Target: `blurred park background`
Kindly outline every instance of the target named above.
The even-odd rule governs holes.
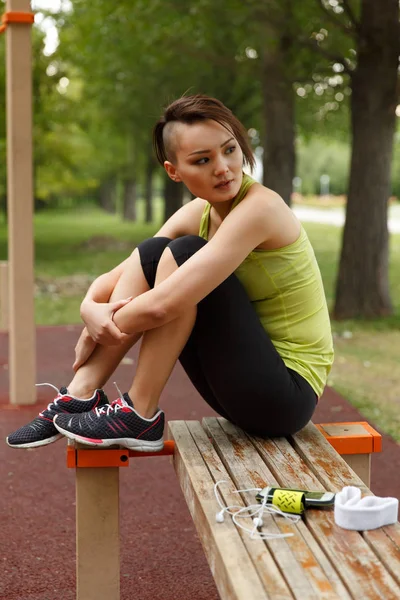
[[[116,0],[36,0],[31,4],[37,14],[33,34],[36,324],[53,325],[80,323],[79,306],[86,289],[95,278],[124,259],[143,238],[153,235],[165,219],[191,197],[187,190],[170,181],[155,162],[151,144],[151,129],[165,105],[185,93],[203,93],[218,97],[242,120],[248,131],[258,163],[256,178],[277,191],[301,218],[313,244],[320,265],[333,323],[336,359],[329,382],[372,422],[400,442],[400,106],[398,76],[399,38],[399,0],[233,0]],[[7,259],[7,216],[5,119],[0,120],[0,259]],[[0,39],[0,110],[5,113],[4,39]]]

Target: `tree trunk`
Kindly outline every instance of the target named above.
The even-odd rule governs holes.
[[[34,198],[34,212],[41,212],[39,211],[43,210],[48,207],[48,203],[46,202],[42,199],[36,196]]]
[[[114,177],[106,180],[100,185],[99,192],[99,204],[102,209],[112,214],[116,212],[116,191],[117,181]]]
[[[397,97],[397,75],[399,47],[398,0],[363,0],[360,22],[360,39],[358,51],[358,63],[352,79],[352,130],[353,140],[346,220],[336,289],[335,318],[378,317],[391,314],[392,308],[389,291],[388,272],[388,242],[387,209],[391,189],[390,180]]]
[[[7,197],[6,195],[2,195],[0,198],[0,209],[4,216],[4,219],[5,223],[8,223],[8,208]]]
[[[295,132],[294,95],[292,82],[286,72],[285,63],[285,40],[281,39],[280,47],[272,51],[265,51],[263,56],[262,75],[263,107],[263,113],[265,129],[263,147],[263,183],[279,194],[290,207],[291,201],[292,187],[295,174]]]
[[[165,174],[164,195],[164,222],[182,206],[183,202],[184,191],[184,187],[183,183],[177,183],[173,181]]]
[[[130,178],[123,181],[123,220],[136,221],[136,201],[137,197],[136,190],[136,181]]]
[[[148,160],[146,167],[145,178],[145,222],[150,224],[153,220],[153,185],[152,187],[153,180],[153,176],[156,164],[154,160],[152,155],[149,155]]]

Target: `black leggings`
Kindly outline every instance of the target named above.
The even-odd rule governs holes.
[[[195,325],[179,359],[190,380],[203,398],[216,412],[249,433],[263,437],[284,436],[293,434],[303,428],[310,419],[316,407],[317,398],[315,392],[306,380],[296,372],[286,367],[263,327],[242,285],[233,273],[198,304]],[[149,285],[153,289],[159,260],[166,247],[170,249],[179,267],[208,242],[197,236],[185,236],[174,240],[164,237],[149,238],[138,246],[142,268]]]

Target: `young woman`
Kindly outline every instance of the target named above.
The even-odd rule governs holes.
[[[67,389],[62,388],[53,402],[30,423],[9,436],[7,441],[10,446],[24,448],[47,444],[64,435],[90,445],[121,445],[139,450],[160,450],[163,444],[164,412],[158,408],[160,395],[178,358],[192,382],[207,403],[218,413],[251,434],[263,437],[293,434],[305,426],[311,417],[324,387],[333,359],[332,339],[328,312],[319,269],[307,235],[292,211],[275,192],[257,183],[242,171],[244,165],[254,166],[254,160],[244,127],[224,105],[214,98],[197,95],[181,98],[170,105],[154,128],[154,145],[158,159],[172,180],[184,183],[196,198],[181,208],[164,224],[155,237],[142,242],[126,260],[110,272],[100,276],[91,286],[80,308],[85,327],[76,347],[75,374]],[[136,374],[128,392],[110,405],[101,389],[128,350],[142,337],[142,341]]]

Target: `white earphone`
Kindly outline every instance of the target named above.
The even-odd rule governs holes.
[[[250,538],[269,539],[279,539],[293,536],[293,533],[289,533],[281,534],[264,532],[260,531],[263,526],[263,513],[272,514],[281,516],[291,523],[295,524],[302,518],[298,515],[293,515],[285,513],[275,506],[270,504],[266,505],[267,497],[265,497],[262,503],[248,506],[224,506],[219,495],[218,485],[229,482],[221,480],[214,484],[214,491],[216,499],[221,509],[216,515],[216,522],[220,523],[224,523],[224,513],[226,512],[232,517],[232,521],[240,528],[250,534]],[[238,519],[248,518],[252,518],[253,528],[248,528],[238,522]],[[234,490],[233,493],[248,492],[254,491],[259,492],[262,488],[251,488],[242,490]]]

